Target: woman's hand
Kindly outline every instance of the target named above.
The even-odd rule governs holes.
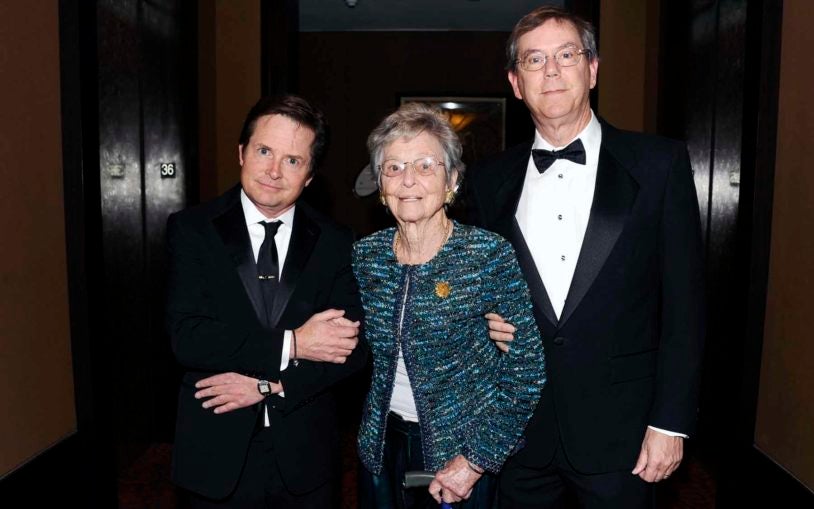
[[[195,394],[195,399],[209,398],[202,404],[203,408],[214,408],[214,414],[220,414],[251,406],[263,400],[264,396],[258,390],[258,379],[232,372],[228,372],[212,376],[198,381],[195,386],[198,390]],[[270,382],[273,394],[282,392],[282,384]]]
[[[475,484],[483,474],[475,471],[466,458],[461,455],[457,455],[452,460],[448,461],[444,468],[436,473],[435,477],[429,487],[429,492],[438,503],[444,502],[451,503],[455,503],[468,498],[471,494]]]

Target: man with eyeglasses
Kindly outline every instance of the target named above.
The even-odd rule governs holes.
[[[501,508],[556,508],[571,496],[584,508],[642,508],[655,506],[653,484],[669,477],[682,460],[684,441],[692,433],[695,419],[704,328],[703,258],[698,207],[686,145],[663,138],[622,131],[597,118],[590,107],[589,92],[596,84],[599,64],[592,25],[572,14],[556,7],[540,7],[517,22],[508,44],[508,78],[516,97],[527,105],[536,128],[533,141],[514,148],[471,169],[467,188],[471,221],[506,236],[513,244],[533,296],[535,317],[543,339],[549,380],[517,454],[505,464],[500,483]],[[514,328],[497,315],[489,314],[490,335],[501,349],[509,349]]]

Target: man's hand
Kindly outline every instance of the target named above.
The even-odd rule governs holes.
[[[429,487],[429,492],[440,505],[441,502],[454,503],[467,499],[471,495],[474,485],[480,478],[482,474],[477,473],[470,467],[466,458],[461,455],[457,455],[452,460],[448,461],[444,468],[436,473],[436,475]]]
[[[259,392],[257,387],[258,379],[232,372],[228,372],[209,377],[198,381],[195,385],[198,390],[195,394],[195,399],[209,398],[202,404],[203,408],[214,408],[214,414],[220,414],[251,406],[263,400],[264,396]],[[273,395],[283,391],[281,383],[270,383]]]
[[[648,428],[645,435],[638,460],[632,474],[637,475],[646,482],[657,482],[663,480],[671,475],[679,465],[683,457],[683,437],[673,437]]]
[[[485,316],[488,322],[489,332],[490,339],[494,341],[496,346],[501,352],[506,353],[509,351],[509,344],[514,338],[514,332],[516,332],[516,328],[511,324],[507,322],[499,315],[495,313],[487,313]]]
[[[296,358],[322,362],[344,363],[358,343],[359,321],[353,322],[344,317],[344,310],[330,309],[314,315],[296,331]],[[293,358],[295,348],[290,348],[290,354]]]

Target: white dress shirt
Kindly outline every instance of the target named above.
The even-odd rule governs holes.
[[[281,278],[291,237],[295,209],[294,205],[281,215],[270,219],[260,212],[242,189],[240,196],[255,262],[257,262],[260,249],[265,238],[265,228],[260,222],[267,222],[282,221],[274,238],[278,256],[278,265],[280,272],[277,276]],[[288,367],[292,332],[287,329],[284,334],[280,366],[280,371],[284,371]],[[265,427],[269,426],[268,414],[266,409],[265,420]],[[285,397],[284,392],[280,392],[278,396]]]
[[[527,244],[557,317],[561,315],[575,269],[587,226],[594,192],[601,139],[601,126],[592,111],[591,119],[588,124],[576,137],[581,139],[586,152],[586,165],[581,165],[565,159],[558,159],[541,175],[537,169],[532,157],[529,158],[525,179],[516,214],[517,222]],[[570,144],[572,139],[562,147],[553,147],[536,132],[532,149],[559,150]]]
[[[587,227],[594,195],[602,133],[601,126],[592,110],[590,122],[576,137],[559,147],[552,146],[536,131],[532,149],[561,150],[579,137],[585,149],[586,165],[581,165],[566,159],[557,159],[542,175],[537,169],[533,157],[529,157],[523,188],[516,214],[516,219],[528,247],[557,317],[560,317],[569,291]],[[672,436],[688,437],[686,435],[648,426],[654,430]]]

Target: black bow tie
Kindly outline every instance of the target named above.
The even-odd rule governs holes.
[[[581,140],[577,139],[561,150],[555,150],[551,151],[542,149],[532,149],[532,156],[536,167],[541,174],[545,172],[557,159],[566,159],[578,164],[584,165],[586,161],[585,151]]]

